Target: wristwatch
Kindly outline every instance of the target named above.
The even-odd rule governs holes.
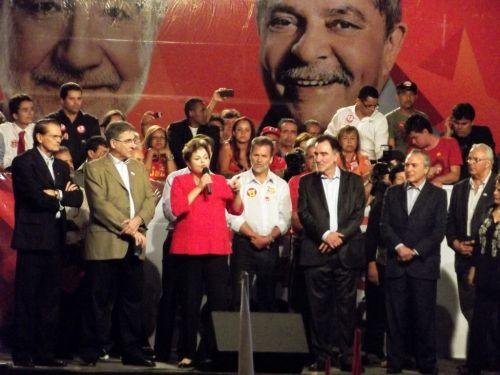
[[[166,157],[167,161],[173,161],[174,159],[174,158],[173,154],[167,154]]]

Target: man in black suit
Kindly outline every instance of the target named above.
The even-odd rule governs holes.
[[[492,173],[494,158],[493,150],[488,145],[482,143],[473,145],[466,159],[469,173],[471,177],[462,180],[453,187],[448,215],[446,235],[448,244],[456,253],[455,258],[455,272],[456,270],[460,305],[462,312],[470,325],[474,306],[474,288],[467,284],[467,276],[472,263],[472,253],[479,228],[486,217],[488,210],[494,203],[495,177]]]
[[[406,183],[388,188],[384,198],[381,221],[381,234],[388,251],[386,270],[386,300],[388,331],[387,340],[388,364],[387,373],[400,373],[404,362],[406,337],[410,321],[414,329],[412,334],[415,344],[415,351],[418,370],[422,373],[430,374],[437,373],[435,322],[437,283],[440,273],[440,245],[446,229],[447,199],[445,191],[427,182],[426,177],[430,167],[430,159],[425,151],[415,149],[406,157],[405,166]]]
[[[61,264],[61,252],[63,248],[65,225],[65,215],[64,206],[80,207],[83,199],[82,193],[70,179],[70,170],[66,163],[53,157],[59,149],[62,137],[60,124],[55,119],[42,119],[34,127],[34,137],[35,147],[14,159],[12,166],[12,173],[15,202],[15,224],[11,247],[17,250],[15,309],[15,342],[12,354],[14,365],[31,367],[35,365],[64,367],[65,363],[54,358],[54,349],[57,327],[60,290]]]
[[[208,124],[207,113],[210,113],[217,101],[223,100],[218,93],[219,89],[214,92],[214,95],[208,107],[204,103],[202,99],[198,98],[191,98],[185,102],[184,111],[186,117],[184,120],[170,124],[168,128],[168,133],[167,137],[172,154],[178,169],[185,168],[186,164],[182,156],[182,149],[186,143],[198,134],[203,134],[213,138],[214,144],[213,155],[211,159],[210,170],[215,171],[217,167],[220,141],[220,130],[217,126]]]
[[[317,138],[315,156],[318,173],[312,173],[301,178],[299,186],[299,194],[298,215],[304,228],[300,254],[300,264],[305,270],[306,289],[311,313],[311,330],[312,352],[316,362],[309,369],[319,371],[324,369],[326,359],[330,356],[331,345],[330,326],[333,322],[338,322],[338,328],[341,370],[349,370],[352,363],[352,347],[354,330],[356,301],[356,284],[359,271],[365,264],[362,237],[360,230],[364,209],[364,190],[361,178],[354,174],[340,170],[337,165],[340,155],[340,147],[336,139],[328,135],[323,135]],[[334,299],[337,310],[337,316],[333,317],[331,308]]]

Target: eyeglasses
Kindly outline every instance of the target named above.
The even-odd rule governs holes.
[[[467,159],[466,159],[468,163],[477,163],[484,160],[489,160],[485,158],[468,157]]]
[[[377,110],[379,107],[379,105],[377,104],[370,105],[365,103],[365,102],[362,101],[363,106],[364,106],[369,109]]]
[[[136,140],[132,138],[133,139],[118,140],[120,139],[113,139],[116,141],[127,144],[128,145],[134,145],[136,144]]]

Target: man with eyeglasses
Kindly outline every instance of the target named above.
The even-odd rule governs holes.
[[[480,143],[472,146],[467,158],[467,166],[470,177],[462,180],[453,187],[448,215],[446,236],[448,244],[455,252],[455,269],[457,277],[458,292],[461,310],[468,323],[471,324],[474,307],[474,288],[467,284],[467,276],[472,263],[472,254],[474,246],[474,242],[480,227],[487,215],[488,209],[494,202],[493,193],[495,189],[495,176],[491,176],[494,157],[493,150],[488,145]]]
[[[143,261],[145,257],[146,233],[147,225],[154,215],[155,200],[148,178],[148,174],[142,164],[131,157],[136,146],[136,130],[131,124],[122,121],[112,123],[106,128],[105,136],[110,150],[108,155],[89,163],[85,169],[85,189],[90,209],[90,219],[85,246],[84,257],[86,261],[86,276],[89,289],[83,315],[81,357],[85,365],[95,365],[105,344],[109,343],[110,323],[113,306],[119,306],[118,319],[120,330],[122,363],[135,366],[154,367],[154,363],[143,356],[140,345],[143,332],[141,322],[143,279]]]
[[[358,130],[360,137],[360,151],[367,155],[372,162],[374,162],[382,157],[383,153],[383,146],[388,144],[388,124],[384,115],[378,111],[378,104],[379,94],[376,88],[369,86],[364,86],[359,92],[355,105],[339,109],[336,113],[326,129],[325,134],[329,134],[336,137],[341,129],[346,126],[354,126]]]
[[[475,118],[475,111],[472,105],[468,103],[459,103],[453,107],[451,116],[447,120],[445,124],[446,128],[446,133],[456,139],[461,149],[463,159],[465,160],[469,154],[469,152],[474,144],[483,143],[495,150],[495,143],[490,128],[486,126],[473,125],[473,122]],[[460,173],[460,180],[470,176],[469,175],[468,168],[466,164],[463,164]],[[495,165],[492,170],[496,170]]]

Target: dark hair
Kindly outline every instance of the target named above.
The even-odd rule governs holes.
[[[59,94],[60,98],[64,100],[67,96],[69,91],[79,91],[81,94],[82,90],[81,86],[74,82],[68,82],[66,83],[65,83],[60,86],[60,90]]]
[[[9,111],[12,117],[13,113],[17,113],[22,102],[27,101],[31,102],[33,101],[31,97],[29,95],[25,94],[17,94],[9,99],[8,104]]]
[[[99,136],[95,135],[97,136],[93,136],[88,139],[87,140],[85,144],[85,152],[87,153],[91,150],[95,152],[99,147],[100,146],[108,147],[106,141],[103,136]]]
[[[233,108],[229,108],[231,109],[226,109],[222,110],[221,114],[221,118],[224,120],[229,119],[242,117],[240,112],[237,110]]]
[[[224,120],[221,116],[212,114],[209,120],[209,124],[210,123],[214,121],[220,122],[223,126],[224,124]]]
[[[358,95],[358,99],[362,100],[366,100],[369,96],[370,97],[377,99],[379,98],[379,93],[377,89],[375,87],[371,86],[365,86],[361,88]]]
[[[270,147],[272,157],[274,154],[274,144],[272,140],[269,137],[265,136],[260,136],[256,137],[252,140],[251,145],[250,152],[252,152],[254,148],[255,147],[266,146]]]
[[[204,149],[207,153],[210,159],[212,154],[210,148],[210,147],[207,141],[200,138],[193,138],[188,142],[186,143],[182,150],[182,154],[184,162],[189,162],[194,152],[195,152],[200,149]]]
[[[130,123],[123,121],[116,121],[118,122],[113,122],[107,126],[106,130],[105,131],[105,136],[108,146],[110,145],[110,141],[113,139],[117,140],[120,135],[125,132],[128,131],[136,132],[136,129]]]
[[[407,119],[405,123],[405,131],[408,136],[412,131],[417,133],[421,133],[425,130],[427,130],[431,135],[433,132],[432,126],[428,119],[418,114],[414,114]]]
[[[281,130],[282,125],[285,123],[291,123],[295,125],[298,132],[299,126],[298,124],[294,119],[290,118],[283,118],[281,119],[280,119],[276,127]]]
[[[470,103],[460,103],[456,105],[455,105],[452,110],[452,117],[456,120],[460,120],[465,119],[471,121],[473,121],[475,117],[475,111],[473,107]]]
[[[316,144],[322,143],[324,142],[328,142],[333,150],[339,153],[341,153],[341,147],[337,139],[334,137],[328,134],[323,134],[319,136],[318,136],[316,140]]]
[[[59,126],[60,128],[61,124],[57,119],[49,118],[44,118],[37,121],[34,127],[33,133],[33,137],[34,145],[35,147],[39,145],[39,143],[36,136],[39,134],[43,135],[47,133],[47,128],[49,124],[53,124]]]
[[[352,134],[351,133],[356,135],[357,143],[355,150],[356,155],[359,152],[360,148],[360,137],[357,128],[348,125],[340,129],[340,130],[337,136],[338,141],[341,147],[342,147],[341,143],[341,139],[344,135],[348,134]]]
[[[386,34],[385,37],[387,38],[392,31],[397,23],[401,22],[402,16],[401,4],[401,0],[371,0],[374,6],[385,19],[385,29]],[[263,20],[267,4],[267,0],[257,0],[257,18],[259,26]]]
[[[301,173],[304,169],[305,159],[305,154],[303,150],[299,148],[296,148],[291,151],[285,155],[286,169],[285,168],[283,179],[288,182],[290,178]]]
[[[251,143],[256,136],[255,123],[249,118],[244,116],[239,118],[233,123],[232,128],[232,135],[236,130],[237,126],[242,122],[245,121],[249,123],[251,132],[249,143]],[[233,153],[233,157],[237,164],[240,169],[245,169],[240,164],[238,159],[239,153],[239,147],[235,137],[234,138],[233,134],[229,140],[229,144],[232,152]],[[250,147],[247,147],[246,154],[247,162],[250,166]]]
[[[100,127],[102,127],[106,128],[109,124],[111,121],[111,119],[112,117],[117,115],[121,117],[122,121],[126,121],[126,116],[121,111],[117,109],[113,109],[113,110],[108,111],[104,116],[100,125]]]
[[[203,100],[201,98],[195,97],[193,98],[191,98],[186,101],[184,107],[184,112],[187,119],[189,116],[189,112],[193,110],[196,106],[196,105],[200,103],[203,104]]]
[[[397,174],[405,171],[404,164],[399,162],[390,167],[389,172],[389,179],[392,185],[394,182]]]

